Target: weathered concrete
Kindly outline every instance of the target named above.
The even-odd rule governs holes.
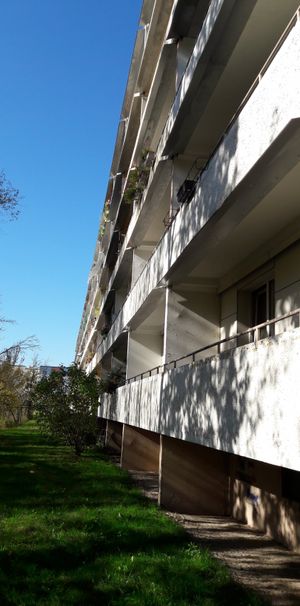
[[[228,459],[225,454],[189,443],[167,437],[161,435],[161,443],[159,477],[159,504],[165,508],[174,511],[185,513],[209,514],[224,515],[228,513],[229,482],[228,477]]]
[[[241,460],[236,457],[232,457],[231,467],[232,489],[232,514],[235,519],[259,530],[277,540],[296,552],[300,553],[300,503],[294,501],[285,494],[286,486],[282,487],[282,480],[284,472],[282,468],[252,460]],[[300,482],[300,474],[294,473],[293,479],[294,489],[291,495],[295,497],[295,493]],[[290,491],[293,487],[290,477],[288,481]]]
[[[126,469],[132,470],[136,470],[158,472],[159,462],[160,440],[159,435],[152,432],[146,431],[124,424],[123,429],[123,434],[121,458],[121,466]]]
[[[114,450],[119,453],[121,453],[122,439],[122,435],[123,427],[122,423],[116,421],[108,420],[107,423],[106,433],[105,446]]]
[[[192,539],[198,543],[200,548],[206,548],[212,551],[214,555],[228,566],[235,580],[252,589],[259,592],[271,602],[272,606],[300,606],[300,556],[287,550],[265,535],[231,519],[230,517],[189,515],[167,512],[169,516],[183,527]],[[141,489],[146,497],[155,502],[158,498],[158,478],[156,474],[144,472],[132,472],[132,478]]]

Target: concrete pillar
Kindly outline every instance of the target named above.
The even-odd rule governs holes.
[[[159,477],[159,504],[169,510],[189,514],[227,515],[229,511],[229,469],[228,456],[224,453],[177,439],[161,436],[160,464]]]
[[[159,465],[160,439],[160,435],[150,431],[148,431],[124,424],[123,429],[122,451],[121,458],[121,466],[127,469],[143,471],[150,471],[158,473]]]
[[[122,433],[123,427],[122,423],[114,421],[108,420],[107,423],[106,434],[106,438],[105,443],[106,447],[111,448],[117,452],[117,453],[121,453],[122,441]]]

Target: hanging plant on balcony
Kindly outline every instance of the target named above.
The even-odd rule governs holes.
[[[151,168],[153,164],[154,154],[148,150],[143,150],[141,160],[141,165],[130,170],[128,177],[127,182],[126,188],[124,194],[124,201],[129,204],[133,202],[140,202],[143,193],[147,186],[149,178]]]
[[[139,182],[139,170],[136,166],[135,169],[130,171],[128,176],[126,188],[123,196],[124,200],[128,205],[139,199],[143,191]]]

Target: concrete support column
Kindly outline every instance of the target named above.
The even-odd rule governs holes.
[[[190,514],[227,515],[229,511],[229,468],[228,456],[224,453],[177,439],[161,436],[159,480],[159,504],[170,510]]]
[[[107,423],[106,434],[106,438],[105,443],[106,447],[111,448],[117,452],[117,453],[121,453],[122,441],[122,435],[123,427],[122,423],[115,421],[108,420]]]
[[[153,432],[140,429],[124,424],[123,429],[122,451],[121,458],[121,466],[126,469],[157,472],[158,474],[159,464],[160,440],[160,435]]]

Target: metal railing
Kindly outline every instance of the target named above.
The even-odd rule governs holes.
[[[293,317],[297,317],[297,327],[300,327],[300,307],[293,311],[262,323],[243,331],[216,341],[175,359],[145,371],[127,379],[123,384],[129,384],[138,380],[158,374],[161,374],[168,370],[176,369],[180,362],[191,359],[184,364],[179,364],[182,366],[189,364],[193,364],[200,360],[196,360],[196,356],[204,352],[214,348],[218,351],[210,355],[226,353],[227,350],[221,351],[221,346],[236,340],[236,345],[229,349],[232,350],[247,344],[254,343],[265,338],[269,338],[274,336],[274,327],[277,323]],[[248,337],[250,342],[241,344],[237,342],[243,337]]]

